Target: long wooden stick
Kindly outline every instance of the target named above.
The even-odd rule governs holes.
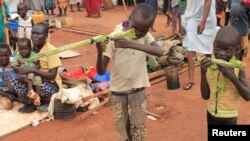
[[[4,20],[4,24],[8,23],[7,22],[7,19],[5,9],[5,5],[3,0],[0,0],[0,2],[2,10],[2,15]],[[6,44],[10,45],[9,36],[8,28],[5,26],[4,29],[5,36],[5,40]]]
[[[133,0],[134,4],[135,7],[137,3],[136,0]]]
[[[147,114],[153,116],[157,118],[160,118],[160,115],[153,113],[149,111],[147,111]]]
[[[165,80],[166,80],[165,75],[164,77],[160,77],[152,80],[151,82],[150,80],[150,84],[153,85],[161,82]]]
[[[127,19],[129,17],[128,10],[126,5],[125,0],[122,0],[123,5]]]

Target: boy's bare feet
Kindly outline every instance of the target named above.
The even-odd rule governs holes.
[[[37,105],[41,105],[40,96],[32,90],[30,90],[27,95],[27,96],[33,100],[34,100],[34,103],[32,104]]]
[[[25,104],[24,106],[18,109],[19,112],[24,113],[31,113],[35,111],[36,110],[36,106],[32,104]]]

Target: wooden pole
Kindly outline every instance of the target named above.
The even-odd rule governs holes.
[[[2,10],[2,14],[4,22],[5,25],[7,23],[7,19],[6,15],[5,8],[4,0],[0,0],[0,2]],[[5,40],[6,44],[10,45],[9,36],[8,28],[5,26],[4,26]]]
[[[126,5],[125,0],[122,0],[123,5],[127,18],[129,17],[128,10]]]
[[[134,4],[135,7],[137,3],[136,0],[133,0]]]

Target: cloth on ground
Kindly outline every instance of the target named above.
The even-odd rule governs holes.
[[[90,91],[81,86],[78,86],[73,88],[67,89],[61,89],[61,91],[55,94],[51,97],[51,101],[50,102],[48,112],[49,110],[49,117],[50,119],[54,119],[54,114],[53,116],[54,110],[54,101],[55,99],[59,99],[63,102],[61,103],[74,104],[75,104],[77,109],[79,107],[83,107],[89,104],[88,109],[92,109],[97,106],[100,104],[98,103],[100,103],[98,98],[92,98],[86,101],[87,102],[83,101],[83,99],[92,95],[94,94]]]

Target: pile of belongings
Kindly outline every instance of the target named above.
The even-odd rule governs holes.
[[[156,70],[159,69],[164,68],[168,66],[179,66],[185,63],[186,57],[186,50],[182,45],[181,36],[178,34],[174,34],[174,35],[167,37],[159,38],[157,41],[158,44],[162,47],[163,51],[163,55],[161,57],[157,57],[149,56],[148,54],[147,60],[148,70],[152,71],[151,72]]]
[[[52,95],[50,103],[48,108],[49,116],[50,119],[54,119],[54,109],[55,99],[59,99],[62,103],[69,104],[74,104],[76,109],[80,107],[84,107],[87,106],[87,109],[90,110],[94,108],[100,104],[100,102],[98,98],[97,97],[93,97],[94,93],[87,89],[83,87],[85,86],[78,85],[78,86],[71,88],[65,89],[61,89],[59,92]]]
[[[162,68],[168,66],[178,66],[184,63],[184,61],[187,55],[187,53],[186,49],[182,46],[181,36],[179,34],[175,34],[171,36],[166,38],[163,38],[157,41],[158,44],[162,47],[163,51],[163,56],[156,58],[158,62],[161,66]]]
[[[94,92],[99,92],[103,90],[108,89],[110,85],[110,74],[107,70],[103,75],[99,75],[97,72],[96,68],[92,66],[84,68],[85,67],[81,66],[72,72],[68,72],[65,70],[60,73],[60,75],[63,81],[63,84],[66,84],[72,86],[83,85],[90,90]]]

